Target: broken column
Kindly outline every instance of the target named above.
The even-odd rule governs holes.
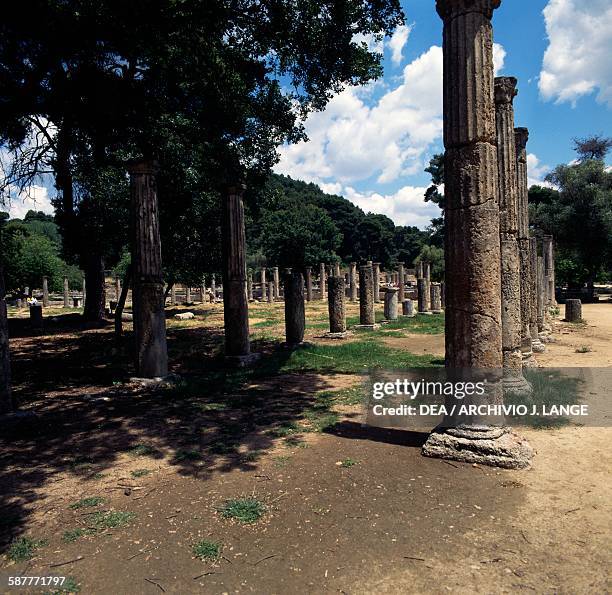
[[[186,287],[185,285],[185,303],[187,304],[191,304],[191,288],[188,284]]]
[[[360,323],[357,327],[370,330],[376,328],[375,320],[374,301],[374,272],[372,264],[367,264],[359,267],[359,285],[360,307]]]
[[[335,338],[346,336],[345,298],[345,280],[341,277],[329,277],[328,284],[328,306],[330,330],[328,336]]]
[[[320,295],[320,299],[324,301],[326,294],[326,273],[325,264],[321,262],[320,266],[319,281]]]
[[[132,162],[129,167],[131,201],[133,224],[132,252],[133,282],[132,296],[133,306],[134,332],[136,339],[136,358],[135,365],[137,375],[143,378],[160,378],[168,375],[168,365],[165,318],[158,205],[156,179],[157,163],[147,160]]]
[[[274,301],[274,282],[269,280],[268,284],[268,288],[267,299],[268,303],[273,303]]]
[[[373,264],[372,262],[373,270],[374,297],[374,303],[380,303],[380,263],[374,262]]]
[[[305,328],[304,280],[301,272],[293,271],[285,271],[284,276],[284,302],[285,320],[286,342],[288,346],[293,347],[303,343]]]
[[[274,298],[279,300],[280,296],[280,285],[279,266],[274,266],[273,269],[274,292]]]
[[[393,321],[398,319],[398,297],[399,291],[395,288],[387,288],[384,299],[384,316],[387,321]]]
[[[405,280],[405,272],[403,263],[398,263],[398,302],[402,304],[404,300]]]
[[[249,272],[247,278],[247,295],[249,302],[253,301],[253,276],[251,272]]]
[[[65,308],[69,308],[70,306],[69,283],[69,281],[67,277],[64,277],[63,286],[63,307]]]
[[[442,313],[441,296],[441,288],[439,283],[431,283],[430,288],[430,296],[431,310],[433,314],[438,314]]]
[[[349,271],[350,295],[350,300],[353,302],[357,301],[358,294],[357,293],[357,267],[356,262],[352,262],[351,261]]]
[[[216,288],[216,278],[214,272],[211,276],[211,285],[212,299],[213,303],[216,302],[217,295]]]
[[[312,271],[311,267],[305,267],[306,287],[306,299],[309,303],[313,298],[312,277]]]
[[[413,300],[409,299],[405,299],[402,304],[402,315],[408,317],[413,317],[415,316]]]
[[[48,278],[47,276],[43,276],[42,281],[42,285],[43,297],[42,301],[43,303],[43,307],[49,307],[50,302],[49,297],[48,282]]]
[[[481,404],[503,404],[503,395],[497,372],[502,368],[501,296],[499,205],[497,192],[498,176],[493,83],[493,38],[491,22],[493,10],[500,6],[501,0],[437,0],[436,8],[444,23],[443,64],[445,171],[445,273],[447,286],[445,326],[446,366],[450,381],[488,382]],[[469,416],[460,420],[450,418],[432,433],[423,447],[423,455],[515,468],[528,466],[532,453],[528,445],[503,426],[503,420]]]
[[[417,279],[417,289],[418,311],[419,314],[430,315],[428,293],[427,287],[427,283],[426,278],[422,277]]]
[[[176,295],[176,284],[173,284],[171,287],[170,292],[170,296],[171,296],[170,300],[170,304],[174,306],[177,302]]]
[[[568,322],[582,322],[582,305],[580,299],[567,299],[565,303],[565,320]]]
[[[260,274],[261,292],[261,300],[263,301],[267,299],[267,291],[266,272],[266,268],[262,266]]]
[[[426,282],[426,294],[425,298],[427,302],[427,309],[431,311],[431,266],[429,262],[423,262],[423,276]]]
[[[240,366],[248,364],[258,354],[251,354],[250,350],[248,308],[248,303],[246,289],[246,251],[243,196],[245,188],[243,184],[228,187],[227,195],[223,197],[222,226],[223,232],[222,237],[223,289],[225,339],[225,356]]]
[[[514,128],[516,156],[517,186],[518,200],[518,236],[520,267],[520,295],[521,317],[521,348],[523,367],[532,367],[536,365],[530,329],[531,311],[533,299],[532,294],[534,280],[530,250],[528,196],[527,155],[526,146],[529,135],[527,128]]]
[[[530,394],[531,388],[522,373],[521,333],[522,329],[521,310],[521,267],[519,245],[519,201],[516,152],[514,129],[514,114],[513,101],[517,93],[516,87],[517,79],[513,77],[496,77],[495,84],[496,129],[498,150],[498,190],[500,217],[502,328],[503,385],[507,394]]]

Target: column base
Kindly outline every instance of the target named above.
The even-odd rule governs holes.
[[[537,366],[538,365],[534,354],[533,351],[529,351],[531,352],[527,352],[522,355],[522,366],[528,368],[536,368]]]
[[[376,330],[380,328],[380,324],[358,324],[360,325],[356,325],[352,328],[359,330]]]
[[[408,318],[412,318],[416,317],[416,314],[410,314],[412,315],[404,314],[400,314],[399,317]]]
[[[555,342],[555,339],[549,334],[545,332],[543,332],[538,335],[541,342],[545,344],[547,343],[551,343]]]
[[[425,443],[421,451],[424,456],[511,469],[524,469],[529,467],[534,453],[528,442],[507,428],[480,426],[452,428],[442,430],[434,430]]]
[[[441,310],[432,310],[431,314],[442,314],[444,311],[440,309]]]
[[[130,377],[128,382],[140,384],[144,388],[150,389],[167,388],[174,386],[181,380],[181,377],[177,374],[172,373],[162,377],[154,377],[150,378],[146,377]]]
[[[251,365],[261,358],[261,353],[251,353],[246,355],[226,356],[224,358],[225,362],[230,365],[241,368]]]
[[[434,313],[430,311],[424,311],[422,312],[420,311],[416,314],[421,315],[431,316]]]
[[[541,341],[538,336],[538,338],[536,339],[532,339],[532,351],[535,353],[543,353],[546,351],[546,347]]]
[[[513,375],[505,376],[502,379],[502,386],[504,395],[515,396],[530,396],[533,392],[533,388],[525,378],[520,373],[513,373]]]
[[[348,331],[343,331],[345,332],[328,332],[322,335],[322,338],[336,340],[341,340],[346,338],[352,334]]]

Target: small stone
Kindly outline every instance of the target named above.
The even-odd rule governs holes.
[[[191,312],[186,312],[182,313],[179,313],[174,315],[174,319],[175,318],[179,320],[190,320],[195,318],[195,315]]]

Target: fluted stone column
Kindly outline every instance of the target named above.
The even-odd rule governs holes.
[[[375,323],[374,298],[374,272],[372,264],[367,264],[359,267],[359,286],[360,304],[360,323],[357,327],[370,330],[378,327]]]
[[[70,306],[70,301],[69,282],[67,277],[64,277],[63,286],[63,307],[65,308],[69,308]]]
[[[262,301],[266,300],[267,298],[267,291],[266,272],[266,268],[264,267],[262,268],[261,269],[260,276],[261,290],[262,294],[261,297]]]
[[[274,266],[273,269],[274,291],[274,298],[279,300],[280,296],[280,283],[279,266]]]
[[[438,314],[442,313],[441,298],[441,289],[439,283],[431,283],[430,290],[431,310],[433,314]]]
[[[518,237],[520,261],[521,328],[521,350],[524,367],[532,367],[536,365],[530,329],[530,325],[534,286],[534,275],[531,262],[529,228],[528,190],[527,153],[526,146],[529,135],[528,128],[514,128],[516,155],[517,185],[518,199]]]
[[[247,278],[247,294],[249,302],[253,301],[253,276],[251,272],[249,272]]]
[[[312,277],[312,271],[311,267],[305,267],[306,287],[306,299],[309,303],[313,298]]]
[[[544,272],[545,267],[544,262],[544,256],[537,256],[537,316],[538,336],[543,343],[547,337],[545,317],[546,301],[547,289]]]
[[[345,297],[345,281],[342,277],[334,276],[329,278],[328,283],[328,306],[330,330],[327,336],[333,338],[343,338],[346,334]]]
[[[305,328],[304,278],[301,272],[295,271],[286,271],[284,274],[284,302],[285,320],[286,342],[288,346],[293,347],[303,343]]]
[[[158,204],[156,180],[157,163],[144,160],[131,163],[129,168],[133,225],[132,252],[133,280],[132,291],[134,330],[136,340],[136,372],[139,377],[152,379],[165,377],[168,373],[168,364],[164,302]]]
[[[242,184],[228,187],[227,195],[223,197],[222,242],[224,321],[225,331],[225,356],[239,365],[245,365],[254,359],[250,351],[248,311],[248,303],[246,289],[246,252],[243,195],[245,188]]]
[[[273,303],[274,301],[274,282],[269,280],[268,285],[268,290],[267,299],[268,303]]]
[[[500,6],[502,0],[437,0],[436,8],[444,23],[443,57],[444,79],[445,206],[446,344],[446,367],[452,380],[491,381],[481,402],[492,404],[503,402],[503,393],[494,371],[502,368],[500,241],[497,156],[493,78],[493,38],[491,22],[493,11]],[[502,418],[494,426],[487,420],[475,416],[462,419],[460,425],[453,419],[432,433],[422,449],[425,455],[513,468],[528,466],[533,451],[523,441],[503,427]]]
[[[388,288],[385,293],[384,302],[384,315],[385,319],[389,321],[393,321],[398,319],[398,289],[392,288]]]
[[[326,269],[324,263],[320,263],[319,281],[320,295],[320,300],[324,300],[326,296]]]
[[[431,315],[429,307],[429,303],[427,286],[427,282],[424,277],[417,279],[417,289],[418,311],[419,314],[427,315]]]
[[[374,298],[374,303],[380,303],[380,284],[381,280],[380,278],[381,274],[380,269],[380,263],[374,262],[376,263],[372,263],[373,269]]]
[[[537,239],[534,237],[529,237],[530,247],[529,253],[530,259],[530,267],[532,274],[530,289],[530,314],[529,327],[532,343],[532,350],[537,353],[541,353],[546,350],[546,346],[541,340],[539,334],[539,300],[538,296],[539,292],[538,267],[538,262]]]
[[[349,270],[350,290],[350,300],[353,302],[357,301],[358,296],[357,279],[357,267],[356,262],[351,262]]]
[[[503,383],[505,392],[515,394],[530,394],[531,388],[522,374],[521,334],[522,330],[521,309],[521,267],[519,245],[519,200],[514,122],[513,100],[517,93],[516,87],[517,79],[513,77],[497,77],[495,83],[496,127],[498,151],[498,189],[500,217],[501,270],[502,322]]]
[[[405,271],[403,263],[398,263],[398,302],[402,304],[404,300],[405,280]]]
[[[421,261],[417,263],[416,272],[416,278],[419,279],[419,278],[423,278],[423,262]]]
[[[335,263],[334,266],[334,276],[339,277],[341,276],[341,270],[340,263]]]
[[[427,310],[431,310],[431,263],[427,262],[423,262],[423,276],[426,282],[426,297],[425,297],[427,304]]]
[[[555,294],[554,258],[554,249],[553,238],[550,234],[543,237],[543,251],[545,270],[544,274],[547,283],[546,292],[546,309],[548,315],[549,309],[557,305]]]
[[[50,302],[49,297],[48,282],[48,278],[47,276],[43,276],[42,280],[43,302],[43,307],[49,307]]]

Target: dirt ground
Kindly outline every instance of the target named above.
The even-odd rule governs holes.
[[[361,406],[353,403],[336,405],[337,422],[318,433],[291,425],[311,411],[318,394],[350,388],[361,382],[355,374],[275,373],[227,389],[227,376],[211,376],[187,399],[174,392],[153,395],[125,382],[131,373],[124,346],[116,345],[109,328],[81,331],[68,316],[44,336],[32,336],[14,320],[12,346],[16,395],[38,418],[4,431],[0,462],[0,492],[2,544],[23,535],[48,541],[30,561],[16,562],[0,557],[0,592],[15,593],[7,588],[7,575],[54,575],[74,577],[82,593],[214,593],[591,593],[611,592],[611,428],[564,427],[552,430],[520,429],[536,452],[531,470],[509,471],[424,458],[419,451],[428,434],[363,427]],[[612,303],[583,306],[584,326],[553,322],[555,342],[538,359],[541,366],[612,366]],[[222,306],[205,306],[195,321],[169,321],[169,345],[172,370],[188,376],[215,359],[221,343]],[[281,304],[254,307],[252,323],[256,348],[266,353],[282,333]],[[386,345],[416,353],[444,354],[442,334],[390,334],[379,339]],[[253,496],[266,506],[259,522],[247,525],[223,518],[219,510],[228,499]],[[91,529],[90,511],[125,511],[135,515],[125,526],[100,530],[68,543],[61,537],[66,530]],[[324,344],[326,305],[308,305],[308,341]],[[202,538],[222,544],[221,558],[207,562],[193,557],[192,546]],[[68,506],[93,495],[104,499],[96,507],[72,509]],[[224,385],[225,402],[216,397],[216,381]],[[349,305],[348,317],[356,315],[356,305]],[[193,447],[204,455],[190,457]]]

